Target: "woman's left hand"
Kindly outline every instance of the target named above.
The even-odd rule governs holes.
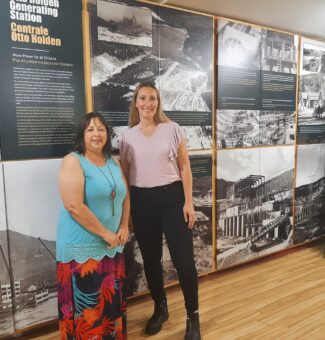
[[[188,228],[191,229],[192,229],[196,220],[196,217],[193,204],[191,203],[185,203],[184,207],[183,208],[184,218],[185,220],[188,224]]]
[[[119,245],[124,245],[128,242],[129,238],[129,234],[128,225],[121,224],[119,227],[119,228],[116,235],[117,235],[119,241]]]

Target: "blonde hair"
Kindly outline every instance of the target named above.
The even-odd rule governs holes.
[[[155,85],[149,82],[148,82],[138,85],[134,92],[131,102],[130,107],[129,126],[132,127],[136,125],[140,122],[140,119],[139,112],[136,106],[136,102],[138,94],[140,90],[141,89],[147,87],[152,89],[155,90],[157,96],[158,102],[158,106],[156,114],[154,116],[154,120],[157,124],[162,123],[169,122],[170,120],[165,114],[163,111],[161,101],[160,94],[158,90]]]

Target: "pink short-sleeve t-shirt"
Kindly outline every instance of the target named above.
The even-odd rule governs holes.
[[[124,132],[120,141],[120,156],[121,160],[124,164],[128,164],[130,170],[129,177],[130,185],[134,186],[147,188],[169,184],[175,181],[181,180],[180,173],[177,163],[177,154],[179,145],[185,138],[185,134],[179,125],[175,122],[159,123],[156,129],[152,136],[146,137],[137,125]]]

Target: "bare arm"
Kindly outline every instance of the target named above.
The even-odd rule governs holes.
[[[122,167],[121,169],[122,175],[122,177],[126,187],[126,194],[125,198],[123,202],[121,219],[119,227],[117,234],[117,236],[119,240],[119,244],[121,245],[125,244],[128,240],[129,234],[129,230],[128,226],[130,214],[130,200],[128,186],[127,182],[124,175],[123,176],[123,172]],[[118,160],[114,158],[114,161],[121,167],[121,165],[119,161]]]
[[[185,140],[179,145],[178,152],[177,161],[178,167],[180,171],[184,192],[185,198],[185,203],[183,208],[184,216],[185,221],[188,222],[188,226],[191,230],[193,228],[196,218],[193,204],[192,193],[192,175],[189,158]]]
[[[120,224],[120,226],[127,226],[130,214],[130,200],[128,186],[127,182],[124,176],[123,175],[123,180],[125,184],[126,188],[126,196],[123,202],[122,213]]]
[[[122,171],[124,174],[127,184],[127,185],[129,189],[130,171],[130,166],[128,162],[122,157],[120,157],[120,162],[122,170]],[[133,232],[134,228],[133,229],[133,224],[131,216],[129,216],[128,223],[128,225],[130,232]]]
[[[92,233],[99,236],[112,247],[116,247],[118,244],[117,236],[113,233],[105,228],[92,212],[84,203],[84,185],[85,181],[83,171],[76,156],[69,154],[63,159],[59,175],[59,188],[62,201],[65,208],[70,214],[75,221],[76,221],[86,229]]]

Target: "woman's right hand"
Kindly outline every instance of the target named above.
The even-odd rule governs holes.
[[[119,239],[118,239],[117,235],[109,231],[107,231],[103,237],[104,241],[108,244],[108,248],[113,248],[117,247],[119,243]]]

